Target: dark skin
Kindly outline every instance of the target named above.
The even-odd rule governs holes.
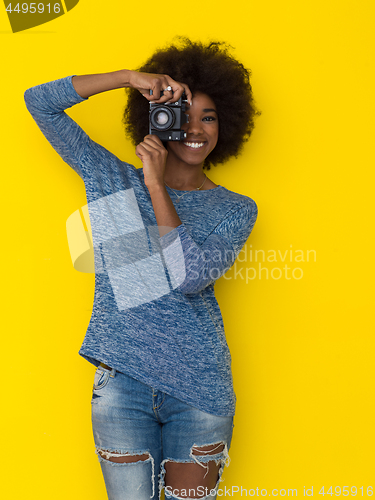
[[[166,150],[157,136],[149,135],[136,147],[136,154],[142,160],[145,183],[150,194],[161,237],[182,223],[165,186],[165,182],[174,190],[194,190],[206,180],[202,189],[211,189],[217,187],[210,179],[205,179],[203,164],[205,159],[217,144],[219,122],[214,102],[205,94],[198,93],[193,96],[188,86],[174,80],[167,75],[149,74],[126,70],[114,72],[95,75],[74,76],[72,81],[75,89],[81,97],[87,98],[95,94],[117,88],[130,87],[137,89],[148,101],[160,103],[177,101],[184,91],[188,100],[187,113],[189,117],[189,123],[183,126],[188,138],[182,143],[169,143]],[[192,489],[196,490],[198,486],[212,490],[217,483],[220,466],[213,461],[207,462],[208,470],[196,463],[180,463],[169,461],[165,464],[165,485],[179,491]],[[224,449],[224,444],[216,443],[208,446],[194,447],[193,455],[215,455]],[[129,455],[121,455],[108,458],[101,454],[104,459],[119,463],[129,463],[147,460],[150,456],[146,454],[133,456]],[[171,91],[165,90],[169,86],[173,87]],[[160,96],[160,91],[164,90],[164,96]],[[153,94],[148,93],[152,88]]]
[[[173,490],[178,490],[180,496],[184,499],[183,490],[189,491],[190,490],[199,491],[197,486],[203,487],[204,491],[211,491],[215,486],[218,480],[218,476],[220,465],[216,465],[214,461],[208,462],[208,471],[204,468],[196,463],[178,463],[171,461],[165,463],[165,468],[166,472],[165,479],[165,486]],[[219,443],[212,445],[194,448],[193,454],[198,456],[210,454],[215,455],[224,450],[224,445]],[[149,457],[148,453],[141,455],[129,456],[123,455],[116,457],[110,457],[109,461],[120,463],[130,463],[140,461],[146,461]],[[199,498],[198,496],[194,497],[189,498]],[[102,455],[104,459],[106,457]]]
[[[165,183],[173,189],[182,190],[193,190],[202,185],[204,180],[203,189],[210,189],[217,186],[207,178],[206,182],[203,170],[203,164],[205,159],[217,144],[219,125],[215,104],[210,97],[202,93],[197,93],[193,99],[193,104],[187,107],[187,113],[190,121],[182,126],[188,137],[182,142],[169,142],[166,150],[157,135],[147,135],[142,143],[137,146],[136,151],[137,156],[142,160],[145,183],[150,194],[161,237],[182,223],[177,213],[166,189]]]

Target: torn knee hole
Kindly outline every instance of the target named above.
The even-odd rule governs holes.
[[[205,456],[210,455],[215,455],[222,452],[223,451],[225,447],[224,443],[219,443],[217,444],[210,445],[204,446],[198,446],[194,445],[192,448],[192,454],[195,455]]]
[[[209,464],[213,462],[217,465],[221,465],[221,472],[223,469],[224,465],[229,465],[230,459],[228,453],[227,445],[223,441],[215,444],[202,446],[194,445],[191,449],[190,456],[194,461],[196,463],[206,470],[205,478],[208,473],[209,469]]]
[[[132,463],[140,461],[145,461],[149,459],[150,455],[149,453],[140,455],[134,455],[126,453],[112,452],[105,450],[99,449],[97,452],[102,458],[112,462],[121,463]]]

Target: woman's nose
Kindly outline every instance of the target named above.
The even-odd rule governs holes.
[[[200,120],[194,118],[189,116],[189,122],[184,125],[183,128],[185,132],[196,135],[203,133],[203,130],[202,125]]]

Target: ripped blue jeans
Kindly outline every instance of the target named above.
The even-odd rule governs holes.
[[[92,398],[92,420],[94,440],[106,487],[109,500],[156,500],[161,498],[161,492],[164,488],[165,499],[195,498],[215,500],[224,466],[229,464],[228,452],[231,440],[233,427],[233,417],[219,417],[201,411],[173,397],[115,370],[99,366],[95,374]],[[164,484],[165,474],[164,465],[170,461],[181,463],[197,463],[208,472],[208,462],[213,461],[220,466],[216,486],[212,491],[199,486],[192,492],[180,485],[180,489]],[[136,456],[133,462],[115,462],[110,459],[122,456]],[[209,453],[205,455],[201,451],[213,444]],[[199,449],[199,455],[194,451]]]

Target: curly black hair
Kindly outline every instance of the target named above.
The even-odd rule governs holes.
[[[203,168],[209,170],[211,165],[223,163],[233,156],[237,157],[240,153],[245,142],[249,139],[254,126],[254,117],[260,114],[254,103],[250,81],[251,71],[246,69],[242,64],[229,54],[229,45],[224,42],[211,42],[205,45],[200,42],[193,42],[185,37],[178,37],[178,42],[158,51],[141,67],[137,71],[169,75],[173,79],[187,84],[193,94],[199,92],[207,94],[215,103],[217,110],[219,122],[219,135],[217,145],[206,159]],[[126,133],[135,145],[139,144],[148,133],[149,102],[135,89],[126,89],[129,93],[123,119]]]

